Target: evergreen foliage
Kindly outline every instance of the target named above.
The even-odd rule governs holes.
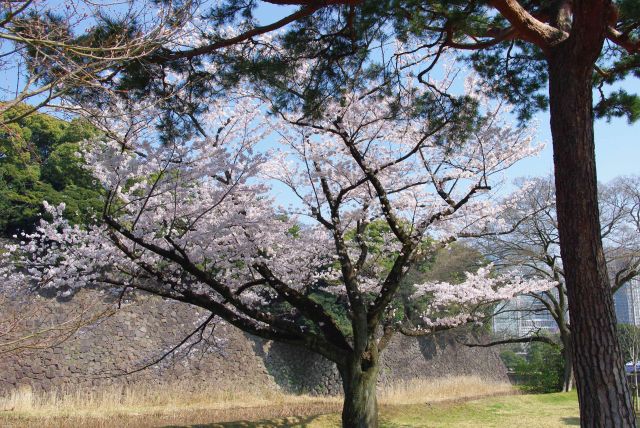
[[[564,367],[564,359],[560,347],[540,342],[532,342],[527,345],[525,355],[516,352],[520,347],[513,347],[502,351],[500,355],[504,363],[509,369],[514,371],[524,390],[533,393],[549,393],[562,391]]]
[[[22,231],[32,231],[43,213],[43,200],[55,205],[65,203],[67,207],[65,214],[71,222],[87,224],[94,221],[94,215],[99,214],[102,203],[100,188],[88,171],[84,169],[82,159],[79,155],[79,144],[82,140],[98,136],[97,130],[82,120],[65,121],[46,114],[33,113],[5,126],[0,131],[0,235],[11,236]],[[20,116],[27,107],[22,105],[10,109],[4,113],[5,117]]]

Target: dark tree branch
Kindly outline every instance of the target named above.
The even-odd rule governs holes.
[[[168,52],[162,52],[150,57],[148,61],[152,63],[163,63],[173,61],[180,59],[189,59],[200,56],[210,54],[222,48],[228,47],[248,40],[256,36],[264,34],[278,29],[298,20],[309,16],[331,2],[324,1],[294,2],[280,3],[270,2],[276,4],[290,4],[292,5],[301,4],[305,6],[294,13],[271,24],[254,28],[239,35],[231,38],[218,41],[214,43],[184,51]],[[336,5],[342,3],[334,0]]]
[[[531,336],[533,337],[515,338],[507,339],[489,342],[487,343],[464,343],[465,346],[472,347],[490,347],[505,344],[525,343],[536,342],[540,342],[549,344],[555,346],[559,346],[559,344],[552,339],[548,337],[542,336]]]

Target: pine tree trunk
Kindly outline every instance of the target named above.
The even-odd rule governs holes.
[[[558,225],[571,320],[571,336],[573,347],[573,362],[580,405],[581,423],[582,427],[635,427],[635,419],[616,333],[616,322],[611,289],[600,236],[592,104],[592,80],[593,60],[587,58],[588,52],[576,50],[559,49],[548,54],[551,126],[553,141]]]
[[[377,363],[364,365],[359,361],[352,361],[345,367],[339,367],[343,385],[344,397],[342,416],[342,426],[345,428],[378,428],[378,409],[376,393],[376,387],[379,368]]]

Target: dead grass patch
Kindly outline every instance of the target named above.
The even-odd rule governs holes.
[[[135,427],[207,424],[231,421],[252,421],[292,417],[303,418],[320,414],[337,412],[341,409],[342,396],[322,397],[306,395],[294,395],[272,390],[227,389],[223,391],[208,387],[194,390],[191,385],[139,385],[125,388],[105,388],[96,391],[76,390],[62,390],[45,394],[37,394],[28,389],[22,389],[0,398],[0,425],[15,427],[65,427],[69,426],[96,427]],[[379,401],[384,406],[406,405],[420,403],[462,400],[484,396],[510,394],[515,391],[511,384],[484,380],[478,377],[461,376],[441,379],[421,379],[399,383],[383,388],[378,393]]]
[[[384,405],[401,405],[425,403],[432,403],[498,395],[506,395],[518,392],[510,383],[483,379],[478,376],[457,376],[432,379],[417,379],[396,383],[383,388],[378,394],[378,401]]]

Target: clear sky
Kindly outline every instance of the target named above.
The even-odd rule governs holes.
[[[598,178],[602,181],[608,181],[620,175],[635,175],[640,174],[640,123],[628,124],[626,119],[614,119],[609,122],[605,120],[597,120],[595,124],[596,155]],[[538,123],[538,136],[539,140],[547,143],[545,149],[538,157],[524,160],[513,167],[509,173],[510,177],[547,175],[553,173],[553,165],[550,128],[548,112],[537,114],[536,119]],[[640,92],[640,82],[627,81],[623,87],[630,91]]]

